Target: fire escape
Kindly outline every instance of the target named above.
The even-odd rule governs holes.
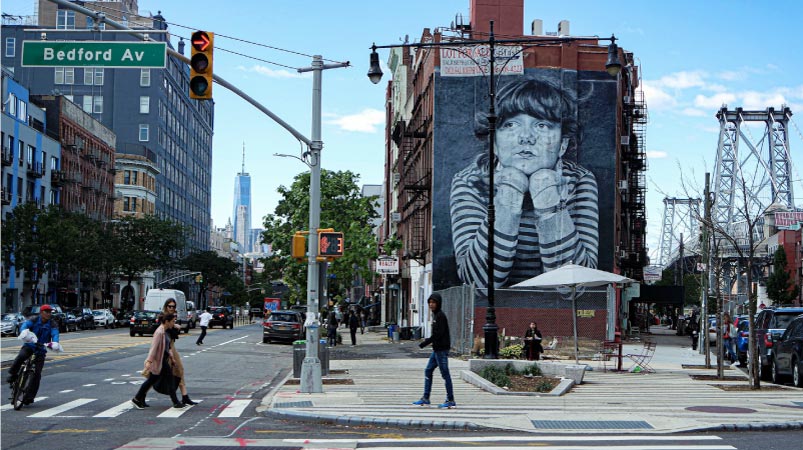
[[[400,219],[399,229],[404,246],[404,259],[413,259],[425,265],[429,249],[430,207],[432,176],[432,143],[431,136],[432,116],[430,112],[431,104],[431,83],[416,96],[414,110],[409,122],[401,121],[396,124],[392,136],[400,151],[394,170],[394,182],[398,180],[400,185],[399,206]]]
[[[623,98],[623,132],[621,136],[622,173],[619,186],[621,197],[621,219],[622,229],[618,254],[619,264],[626,276],[639,280],[643,280],[643,267],[648,264],[647,250],[645,245],[646,231],[646,170],[647,166],[646,155],[646,125],[649,120],[642,90],[634,87]],[[638,69],[634,68],[633,73]]]

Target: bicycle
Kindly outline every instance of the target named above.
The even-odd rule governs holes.
[[[24,361],[19,370],[17,378],[11,386],[11,400],[14,410],[20,411],[24,404],[23,400],[27,390],[29,381],[31,380],[34,375],[35,366],[34,361],[37,356],[35,352],[34,352]],[[37,344],[37,347],[42,347],[42,344]]]

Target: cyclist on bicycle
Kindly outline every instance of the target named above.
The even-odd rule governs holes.
[[[8,382],[13,384],[17,377],[20,367],[31,355],[35,355],[34,362],[34,374],[28,385],[22,403],[27,405],[32,404],[39,388],[42,372],[48,347],[53,348],[53,343],[59,343],[59,325],[55,320],[51,320],[53,308],[46,304],[40,307],[39,317],[25,321],[20,329],[20,334],[26,329],[35,334],[37,339],[31,342],[27,342],[23,345],[9,370]]]

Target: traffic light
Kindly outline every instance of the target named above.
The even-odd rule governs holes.
[[[203,31],[195,31],[191,37],[191,44],[190,79],[189,83],[190,93],[190,98],[204,100],[212,100],[213,66],[213,49],[214,33]]]
[[[304,235],[300,233],[295,233],[292,240],[291,256],[295,259],[299,260],[303,260],[306,256],[306,240]]]
[[[342,232],[332,232],[328,231],[319,233],[318,247],[320,256],[329,257],[339,257],[343,256],[344,250],[344,236]]]

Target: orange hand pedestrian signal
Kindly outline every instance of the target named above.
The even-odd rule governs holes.
[[[319,232],[319,252],[320,256],[331,257],[339,257],[343,256],[344,250],[344,237],[342,232]]]

